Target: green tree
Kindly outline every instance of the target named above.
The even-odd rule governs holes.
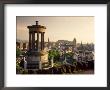
[[[54,57],[54,61],[55,61],[59,60],[60,56],[60,55],[59,51],[55,50],[50,50],[49,53],[49,59],[50,61],[52,57]]]
[[[19,57],[22,53],[20,49],[18,48],[16,48],[16,57]]]

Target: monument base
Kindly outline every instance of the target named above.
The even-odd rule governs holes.
[[[32,55],[30,55],[27,59],[27,69],[42,69],[43,67],[43,65],[48,64],[48,53],[43,51],[38,52],[34,51],[30,53],[32,53]]]

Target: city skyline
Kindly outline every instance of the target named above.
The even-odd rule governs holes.
[[[82,16],[84,17],[69,16],[65,17],[66,16],[59,16],[61,17],[57,16],[17,16],[16,23],[17,21],[17,39],[24,40],[28,40],[29,38],[29,32],[27,26],[32,25],[34,24],[35,26],[35,21],[39,21],[39,24],[45,26],[46,26],[45,38],[45,42],[47,42],[49,37],[49,40],[52,42],[56,42],[58,40],[64,40],[73,41],[74,38],[76,38],[78,43],[80,43],[82,41],[84,43],[94,43],[94,17],[91,16],[87,17]]]

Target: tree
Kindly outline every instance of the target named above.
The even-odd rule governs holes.
[[[59,60],[60,56],[60,54],[58,50],[50,50],[49,53],[49,59],[50,61],[53,56],[54,58],[55,61]]]
[[[19,57],[21,54],[22,53],[20,49],[18,48],[16,48],[16,57]]]

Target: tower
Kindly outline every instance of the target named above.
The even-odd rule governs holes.
[[[76,49],[76,38],[73,39],[73,44],[72,51],[74,52]]]
[[[27,27],[29,30],[29,48],[27,62],[27,68],[30,69],[42,69],[42,67],[43,63],[47,63],[48,61],[48,54],[44,49],[44,36],[46,27],[44,26],[38,25],[38,21],[36,21],[36,25],[28,26]],[[41,36],[41,42],[39,42],[39,36]],[[35,35],[37,35],[37,40],[35,40]]]
[[[76,38],[74,38],[73,41],[73,46],[76,47]]]

